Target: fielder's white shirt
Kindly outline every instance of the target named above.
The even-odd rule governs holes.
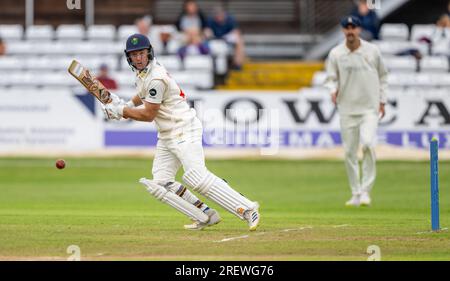
[[[154,59],[145,70],[137,73],[136,84],[138,94],[141,99],[146,102],[160,104],[159,110],[154,120],[158,131],[158,139],[172,139],[181,137],[183,134],[202,129],[201,121],[196,117],[196,113],[195,109],[189,107],[185,95],[176,82],[169,74],[165,68],[155,59]]]
[[[372,112],[378,113],[380,103],[386,103],[387,79],[387,70],[383,62],[380,51],[375,45],[361,39],[361,44],[359,48],[351,52],[346,45],[345,41],[334,48],[330,52],[326,64],[327,78],[324,86],[329,89],[330,94],[338,91],[337,102],[337,106],[340,114],[354,115]]]

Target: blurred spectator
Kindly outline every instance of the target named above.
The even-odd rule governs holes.
[[[178,50],[178,54],[182,60],[184,59],[186,55],[206,55],[210,54],[210,50],[208,45],[206,41],[203,40],[202,35],[199,29],[193,28],[192,29],[188,29],[185,31],[186,37],[186,41],[185,45]]]
[[[444,14],[442,15],[441,15],[436,23],[436,26],[443,29],[448,28],[450,28],[450,16],[448,14]]]
[[[170,34],[162,34],[156,29],[152,27],[152,17],[148,15],[138,19],[134,22],[138,30],[138,33],[145,35],[149,38],[151,44],[156,54],[160,54],[160,53],[164,54],[168,53],[167,47],[169,42],[171,38]]]
[[[118,86],[115,80],[109,76],[109,70],[107,65],[106,64],[102,64],[100,67],[100,73],[97,77],[98,80],[109,90],[117,90],[118,88]]]
[[[206,27],[207,22],[205,17],[203,13],[199,8],[197,3],[193,0],[188,0],[184,2],[183,7],[182,13],[178,17],[176,22],[176,26],[179,31],[184,33],[188,30],[197,29],[203,32]]]
[[[361,38],[369,41],[372,40],[379,40],[379,33],[380,21],[375,11],[374,11],[369,8],[366,0],[358,0],[357,5],[352,11],[352,15],[360,19],[362,31],[361,34]]]
[[[152,18],[149,16],[144,16],[144,17],[136,19],[135,24],[137,28],[139,33],[144,35],[148,36],[150,33],[152,22]]]
[[[169,25],[165,25],[161,27],[159,35],[159,38],[162,45],[162,54],[167,55],[169,52],[169,46],[168,48],[169,43],[173,38],[174,40],[174,34],[172,33],[176,30]]]
[[[448,3],[447,11],[447,15],[450,16],[450,0]]]
[[[436,27],[430,40],[432,45],[433,51],[434,54],[443,55],[449,55],[450,45],[450,16],[446,14],[443,14],[436,23]]]
[[[423,56],[421,52],[416,48],[410,48],[403,50],[395,54],[397,56],[412,56],[417,60],[421,60]]]
[[[241,69],[243,63],[245,59],[245,55],[244,42],[240,31],[238,27],[237,23],[232,15],[228,14],[222,7],[216,7],[213,12],[213,16],[208,19],[208,26],[209,30],[208,32],[208,36],[212,36],[213,38],[226,40],[225,41],[234,48],[233,64],[232,69]]]
[[[6,46],[2,38],[0,36],[0,56],[2,56],[6,54]]]

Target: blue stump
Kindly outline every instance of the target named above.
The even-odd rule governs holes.
[[[439,231],[440,227],[439,218],[439,192],[438,169],[438,141],[436,138],[432,138],[430,145],[430,156],[431,178],[431,221],[432,231]]]

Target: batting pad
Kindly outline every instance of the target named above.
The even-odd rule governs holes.
[[[149,192],[159,200],[169,205],[194,220],[199,221],[203,223],[208,223],[209,217],[201,210],[174,193],[168,190],[156,182],[145,178],[142,178],[138,181],[145,186]]]
[[[203,172],[193,169],[192,169],[183,174],[183,181],[190,186],[196,191],[212,200],[220,205],[228,211],[232,213],[241,219],[245,219],[243,215],[245,211],[253,209],[257,207],[257,203],[251,201],[230,187],[227,183],[210,172],[209,171]]]

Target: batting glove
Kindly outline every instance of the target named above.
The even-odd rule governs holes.
[[[125,106],[123,103],[116,104],[115,105],[113,101],[112,103],[108,103],[108,104],[103,106],[103,110],[106,118],[110,120],[120,120],[123,116],[123,110]]]
[[[110,93],[110,97],[112,101],[111,103],[118,105],[120,104],[124,104],[125,102],[124,100],[115,94],[114,93]]]

